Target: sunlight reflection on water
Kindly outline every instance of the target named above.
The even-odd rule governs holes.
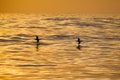
[[[38,15],[28,14],[30,15],[22,14],[1,14],[0,17],[0,76],[2,80],[37,80],[92,80],[118,80],[120,79],[119,74],[120,76],[120,63],[119,65],[120,59],[120,31],[118,26],[120,25],[120,17],[116,16],[117,17],[106,17],[98,16],[94,17],[90,16],[68,15]],[[40,38],[40,45],[36,45],[35,37],[37,34]],[[76,41],[79,36],[83,42],[79,46]]]

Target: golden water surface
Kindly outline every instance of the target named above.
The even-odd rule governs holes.
[[[0,80],[120,80],[120,17],[118,16],[94,16],[67,15],[48,15],[28,14],[0,14]],[[35,37],[37,34],[40,38],[40,45],[36,45]],[[82,41],[83,41],[80,46],[78,45],[76,41],[79,36]]]

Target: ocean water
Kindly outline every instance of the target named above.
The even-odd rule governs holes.
[[[49,15],[43,14],[45,15],[35,14],[0,14],[0,80],[120,80],[120,16],[118,15],[111,15],[107,16],[103,15],[74,15],[76,14],[68,15]],[[36,45],[35,37],[37,34],[40,38],[40,45]],[[79,46],[76,41],[78,37],[83,41]]]

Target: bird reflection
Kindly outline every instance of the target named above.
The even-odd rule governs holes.
[[[77,49],[81,50],[81,45],[78,44]]]
[[[39,45],[41,44],[36,44],[36,51],[39,51]]]

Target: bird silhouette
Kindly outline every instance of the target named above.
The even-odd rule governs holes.
[[[77,43],[78,43],[77,48],[78,49],[80,50],[81,49],[81,45],[80,45],[82,41],[82,39],[81,41],[79,37],[78,36]]]
[[[82,41],[82,39],[81,41],[79,37],[77,41],[78,43],[79,45]]]
[[[36,36],[35,40],[37,41],[37,45],[38,44],[40,39],[39,36]]]

